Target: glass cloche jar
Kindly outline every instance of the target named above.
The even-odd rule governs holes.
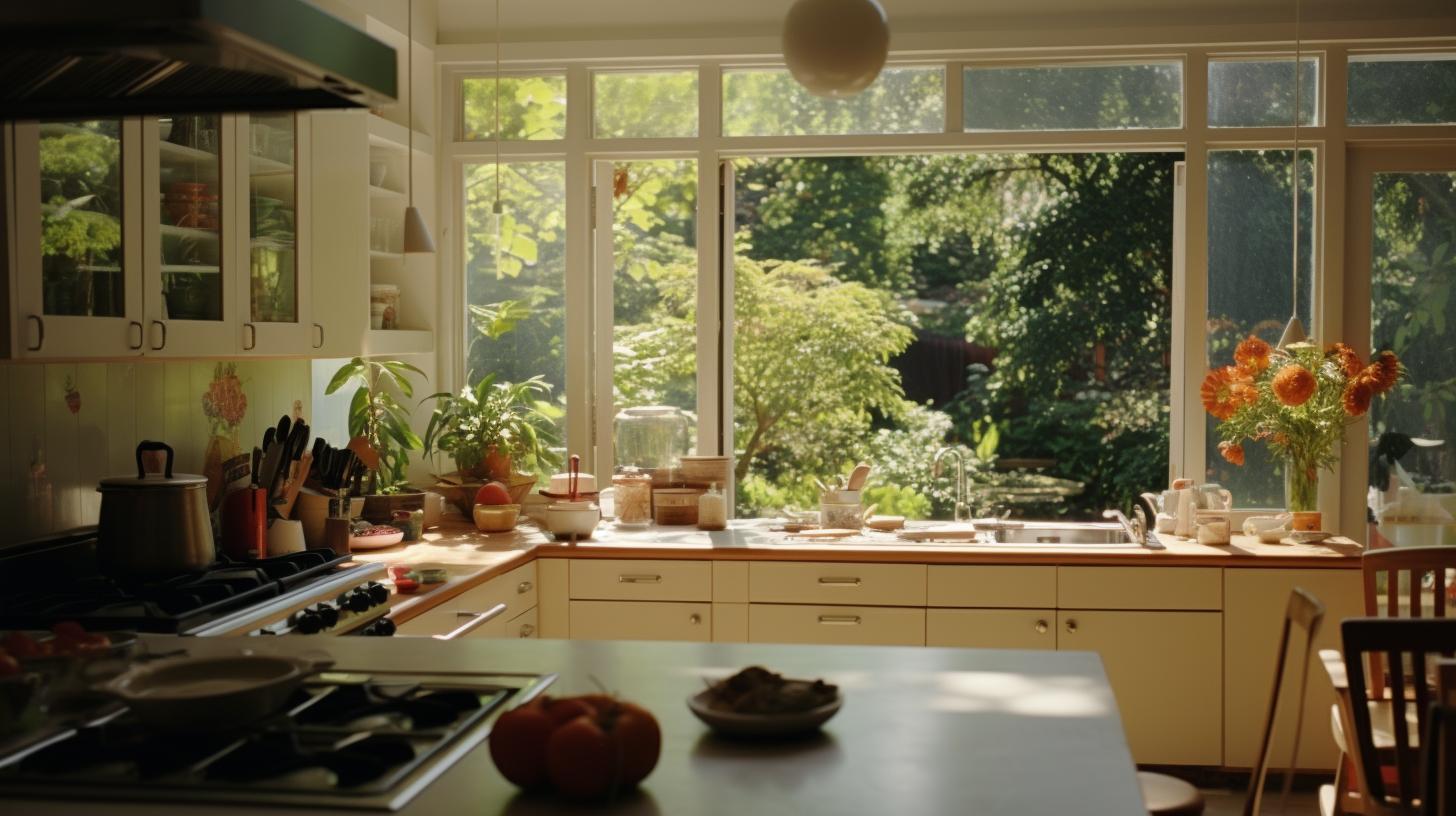
[[[674,475],[680,471],[681,457],[689,452],[689,419],[675,406],[641,406],[625,408],[614,417],[615,464],[619,467],[635,467],[653,476],[654,486],[670,484]]]

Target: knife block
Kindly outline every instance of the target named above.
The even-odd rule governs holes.
[[[334,551],[336,555],[346,555],[352,553],[349,542],[350,534],[350,523],[348,519],[338,518],[325,518],[324,525],[323,546]]]

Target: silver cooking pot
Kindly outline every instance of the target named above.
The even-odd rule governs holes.
[[[193,474],[172,474],[173,448],[161,442],[142,441],[136,449],[137,474],[108,477],[101,480],[98,490],[102,495],[99,524],[97,553],[98,565],[104,574],[112,578],[149,580],[202,571],[215,561],[215,550],[206,498],[206,477]],[[146,451],[166,451],[165,473],[146,474],[141,455]]]

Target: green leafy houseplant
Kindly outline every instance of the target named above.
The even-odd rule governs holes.
[[[557,439],[552,432],[553,423],[562,415],[560,409],[541,398],[549,394],[552,387],[539,375],[518,383],[498,382],[492,373],[474,385],[463,387],[458,395],[440,391],[424,399],[436,401],[423,443],[426,457],[438,451],[448,454],[462,473],[478,469],[489,453],[512,457],[514,468],[536,470],[559,464],[549,448]]]
[[[412,372],[424,378],[426,373],[416,367],[402,362],[365,360],[356,356],[345,364],[333,375],[325,393],[332,394],[351,383],[358,383],[348,411],[349,431],[352,436],[363,436],[380,457],[379,470],[371,475],[365,492],[387,494],[407,491],[408,451],[423,449],[423,442],[409,427],[409,411],[395,399],[388,389],[390,385],[407,400],[413,396],[413,387],[406,374]]]

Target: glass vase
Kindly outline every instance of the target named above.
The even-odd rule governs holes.
[[[1318,470],[1313,464],[1295,457],[1290,457],[1285,464],[1285,488],[1287,509],[1291,512],[1313,512],[1318,510]]]

